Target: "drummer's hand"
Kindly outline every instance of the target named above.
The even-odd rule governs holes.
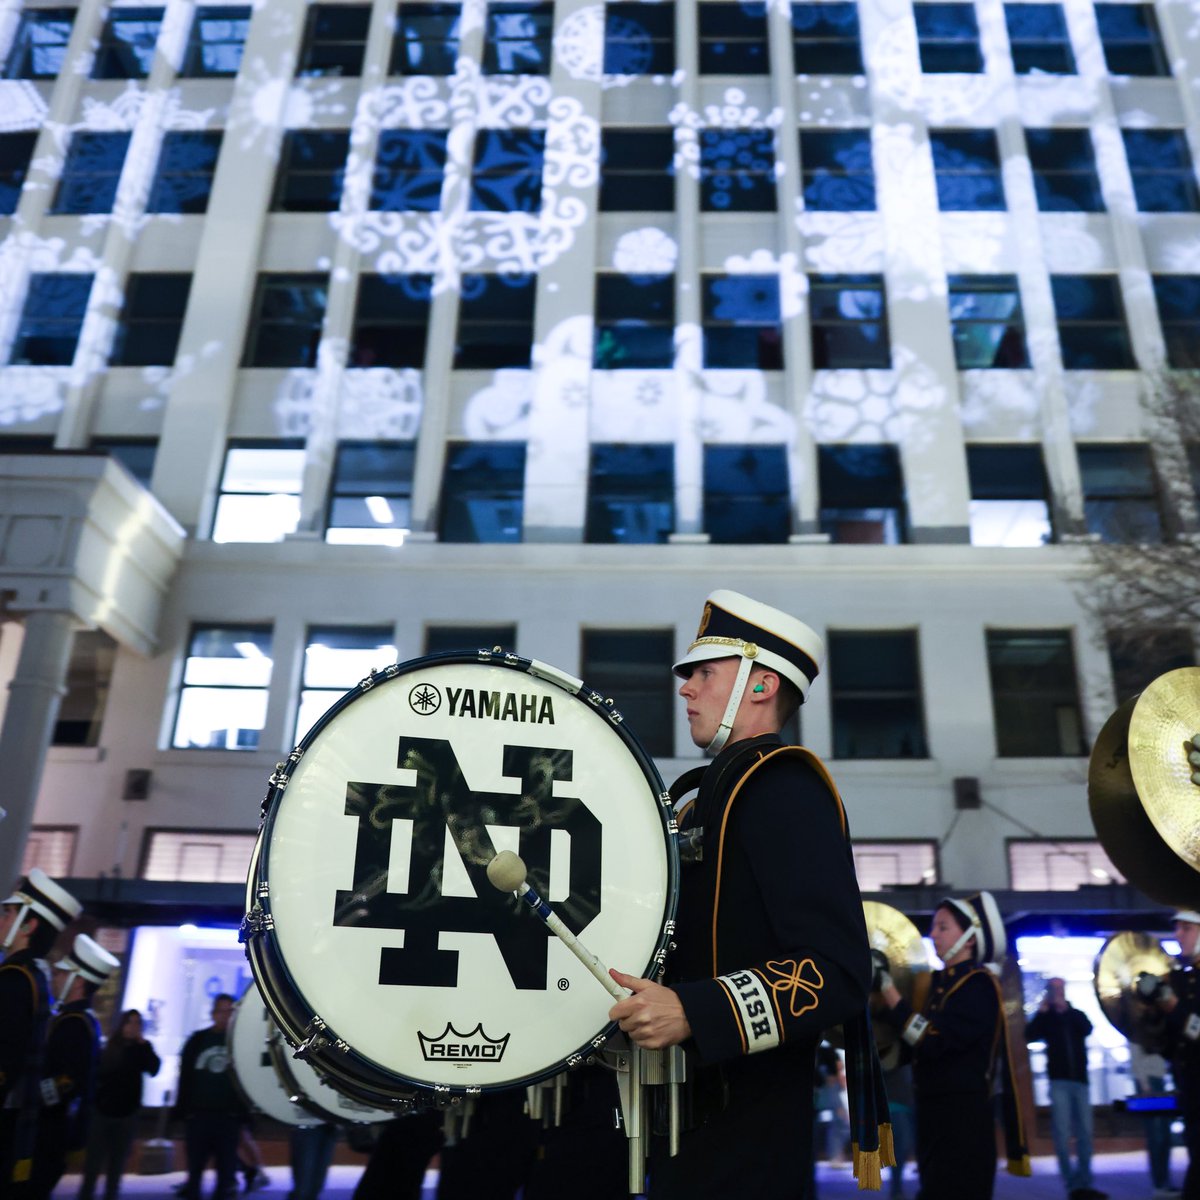
[[[880,993],[883,1000],[888,1008],[895,1008],[902,996],[889,976],[889,982],[882,988]]]
[[[649,980],[628,975],[611,968],[609,974],[620,986],[630,989],[633,994],[615,1004],[609,1012],[609,1019],[619,1022],[619,1027],[639,1046],[645,1049],[659,1049],[682,1042],[691,1036],[691,1030],[678,995],[671,989]]]

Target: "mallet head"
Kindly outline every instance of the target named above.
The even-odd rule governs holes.
[[[506,892],[516,892],[525,881],[527,872],[526,865],[518,855],[508,850],[502,850],[490,861],[486,869],[489,881],[499,890]]]

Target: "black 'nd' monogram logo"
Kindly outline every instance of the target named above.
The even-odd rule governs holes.
[[[384,947],[380,954],[380,984],[453,987],[458,983],[458,952],[437,947],[440,932],[484,933],[493,936],[516,988],[542,991],[546,986],[548,931],[530,910],[494,888],[486,878],[486,866],[496,851],[486,825],[519,827],[519,854],[527,865],[529,883],[545,896],[549,882],[551,830],[570,832],[570,896],[555,902],[555,911],[576,935],[600,913],[601,824],[580,799],[553,796],[553,783],[572,779],[572,751],[510,745],[502,747],[503,776],[521,779],[519,795],[470,791],[450,743],[442,739],[401,738],[397,766],[418,772],[415,785],[348,783],[344,814],[357,818],[358,830],[352,890],[336,892],[334,925],[404,930],[404,948]],[[396,819],[411,820],[413,831],[408,892],[387,891],[393,824]],[[475,892],[474,898],[441,894],[447,829]]]

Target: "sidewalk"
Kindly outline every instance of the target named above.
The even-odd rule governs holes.
[[[1097,1155],[1093,1162],[1096,1188],[1108,1193],[1112,1200],[1147,1200],[1152,1194],[1143,1151]],[[1052,1156],[1033,1159],[1034,1176],[1020,1179],[1001,1172],[998,1176],[994,1200],[1065,1200],[1065,1191]],[[127,1175],[122,1179],[121,1196],[137,1197],[141,1200],[177,1200],[174,1189],[184,1178],[182,1171],[152,1176]],[[818,1168],[818,1200],[845,1200],[862,1196],[848,1169],[836,1169],[821,1163]],[[331,1170],[323,1196],[331,1200],[349,1200],[362,1170],[362,1165],[335,1165]],[[267,1167],[271,1185],[253,1195],[267,1200],[278,1200],[290,1190],[290,1171],[286,1166]],[[54,1192],[55,1200],[73,1200],[78,1191],[79,1175],[67,1175]],[[1180,1185],[1187,1162],[1185,1151],[1177,1148],[1172,1155],[1172,1183]],[[437,1171],[430,1170],[426,1175],[424,1200],[436,1200]],[[905,1183],[905,1195],[911,1199],[917,1192],[915,1169],[910,1164]],[[884,1190],[876,1195],[887,1198],[889,1182],[885,1177]],[[211,1186],[211,1172],[206,1182]]]

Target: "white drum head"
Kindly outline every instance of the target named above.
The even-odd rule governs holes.
[[[256,986],[251,984],[238,1002],[229,1028],[228,1041],[236,1082],[245,1097],[255,1109],[280,1122],[294,1126],[312,1126],[320,1123],[320,1118],[307,1112],[291,1099],[273,1066],[268,1047],[270,1036],[278,1034]]]
[[[266,887],[274,943],[302,1007],[370,1063],[418,1087],[457,1091],[509,1087],[561,1070],[606,1030],[612,997],[516,897],[496,891],[486,879],[486,864],[503,848],[522,855],[529,881],[592,952],[607,964],[638,975],[649,973],[675,904],[674,852],[654,767],[598,706],[524,670],[466,659],[411,662],[330,712],[310,735],[284,786],[276,788],[264,835],[258,882]]]

